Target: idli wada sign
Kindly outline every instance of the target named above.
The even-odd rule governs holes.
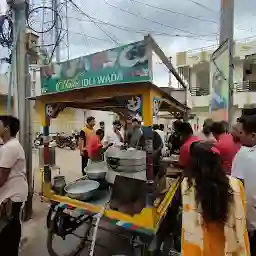
[[[64,91],[67,91],[82,88],[123,83],[131,83],[152,81],[152,77],[149,68],[149,61],[146,54],[146,46],[143,40],[135,43],[108,50],[90,55],[81,57],[61,63],[57,63],[41,68],[41,88],[42,94]]]

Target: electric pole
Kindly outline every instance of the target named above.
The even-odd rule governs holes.
[[[231,127],[232,119],[233,95],[233,70],[234,38],[234,0],[221,0],[221,5],[220,26],[220,33],[219,44],[221,45],[227,40],[228,40],[229,48],[229,73],[228,80],[229,88],[228,109],[228,122]]]
[[[30,109],[30,101],[26,98],[30,96],[30,84],[29,67],[27,51],[26,46],[26,24],[28,9],[28,0],[9,0],[7,3],[9,4],[12,10],[13,17],[14,45],[13,57],[14,85],[14,115],[19,118],[20,122],[20,127],[19,138],[20,142],[24,149],[26,158],[27,177],[29,189],[28,199],[26,203],[25,210],[25,219],[27,220],[31,217],[32,213],[33,182],[32,181],[32,147],[31,142]]]

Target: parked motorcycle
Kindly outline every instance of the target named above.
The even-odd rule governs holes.
[[[74,139],[75,137],[76,147],[78,147],[79,143],[79,136],[80,138],[79,133],[78,131],[72,131],[72,135]]]
[[[63,148],[68,147],[72,150],[75,150],[76,148],[76,141],[74,137],[72,136],[68,136],[63,133],[57,133],[56,138],[56,144],[59,148]]]
[[[36,137],[33,144],[36,149],[38,149],[42,144],[43,146],[43,134],[41,133],[36,133]]]

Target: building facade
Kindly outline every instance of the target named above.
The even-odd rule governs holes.
[[[63,132],[69,134],[75,130],[79,131],[85,124],[88,116],[94,116],[96,119],[96,124],[98,129],[99,125],[99,122],[104,120],[106,129],[110,129],[114,120],[116,118],[116,114],[109,112],[75,109],[67,108],[59,114],[58,118],[51,120],[50,133]],[[7,109],[8,87],[8,74],[0,74],[0,114],[7,114]],[[31,100],[31,116],[32,134],[34,135],[38,132],[42,132],[41,120],[37,110],[37,104]],[[31,95],[36,96],[41,95],[40,76],[38,71],[33,75],[31,72],[32,82],[33,83]],[[12,99],[12,107],[13,105],[13,97]]]
[[[180,52],[176,54],[176,65],[179,73],[187,80],[192,98],[192,113],[196,117],[191,121],[195,127],[201,129],[204,119],[209,116],[209,109],[211,97],[210,96],[211,92],[210,77],[210,61],[212,53],[217,49],[217,47],[212,47],[185,52]],[[255,107],[256,103],[256,41],[239,41],[235,43],[234,50],[233,69],[234,67],[233,78],[234,83],[233,98],[233,109],[231,114],[233,122],[235,122],[236,118],[240,116],[243,108]]]

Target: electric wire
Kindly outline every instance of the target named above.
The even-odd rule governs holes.
[[[35,33],[42,34],[49,32],[55,28],[57,22],[57,18],[59,22],[59,32],[55,42],[53,44],[47,45],[41,45],[41,47],[52,46],[53,46],[53,48],[50,56],[49,57],[49,64],[51,63],[54,56],[54,54],[58,45],[59,45],[61,41],[64,37],[66,35],[62,35],[63,28],[62,19],[59,13],[51,7],[45,6],[41,6],[33,8],[28,12],[27,22],[28,28],[35,32]],[[33,26],[33,22],[31,22],[31,16],[35,13],[40,12],[38,11],[43,11],[44,15],[47,10],[51,12],[52,12],[53,16],[54,17],[51,25],[46,29],[42,28],[42,30],[39,30],[34,27]]]
[[[210,20],[200,17],[193,16],[185,13],[174,11],[170,9],[165,8],[158,6],[146,3],[144,3],[138,0],[130,0],[130,1],[137,3],[141,5],[144,5],[152,8],[155,9],[162,11],[168,12],[174,14],[189,18],[201,21],[215,24],[219,24],[219,22],[212,20]]]
[[[213,9],[209,7],[194,0],[186,0],[196,5],[201,7],[202,8],[211,12],[213,12],[219,15],[219,12],[218,11]]]
[[[116,9],[121,10],[119,11],[127,13],[135,17],[139,18],[143,18],[143,19],[152,23],[157,24],[161,26],[170,28],[174,30],[180,31],[186,33],[197,36],[203,36],[205,35],[200,35],[196,33],[194,33],[190,31],[175,27],[168,24],[165,24],[155,20],[153,20],[143,16],[140,16],[132,12],[121,8],[117,6],[113,5],[109,3],[105,0],[103,0],[104,3],[109,6]]]
[[[189,35],[175,34],[171,34],[163,32],[161,32],[153,30],[140,29],[140,30],[125,26],[121,25],[114,24],[97,19],[94,18],[94,21],[98,24],[109,26],[122,30],[128,32],[139,34],[143,34],[143,35],[147,34],[151,34],[155,36],[177,37],[191,38],[192,39],[207,41],[217,41],[214,39],[209,39],[206,37],[215,37],[211,35],[199,37],[200,36]],[[75,17],[69,16],[70,19],[74,19],[80,21],[81,23],[81,20],[86,22],[90,22],[90,21]]]
[[[109,32],[104,29],[100,26],[92,19],[90,15],[89,15],[78,6],[73,0],[69,0],[69,1],[73,6],[75,8],[82,14],[85,16],[95,25],[109,38],[119,46],[120,46],[119,40],[114,38],[114,36]]]
[[[7,48],[10,50],[12,49],[13,45],[13,23],[11,15],[8,12],[4,15],[0,16],[0,45],[5,48]],[[6,62],[10,63],[11,56],[4,58],[2,58],[2,61],[6,61]]]
[[[194,4],[195,4],[200,7],[213,13],[218,14],[218,16],[220,16],[220,12],[209,7],[204,4],[196,2],[197,1],[191,0],[186,0],[188,1]],[[239,27],[239,25],[235,25],[235,28],[238,30],[243,31],[252,32],[252,29],[247,29]]]

